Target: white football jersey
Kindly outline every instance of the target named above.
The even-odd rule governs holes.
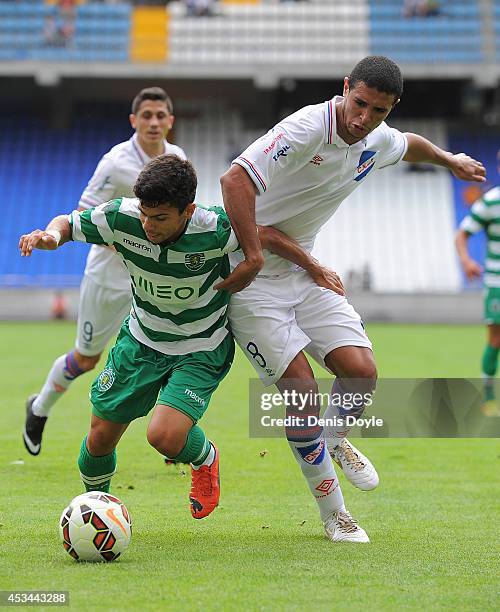
[[[118,144],[102,157],[93,175],[81,196],[79,203],[79,208],[88,209],[119,197],[134,197],[133,187],[140,172],[151,159],[142,149],[138,142],[136,133],[129,140]],[[111,289],[124,290],[130,288],[130,276],[120,257],[111,249],[101,246],[93,245],[89,253],[84,274],[100,285]],[[174,154],[186,160],[186,155],[180,147],[171,144],[164,140],[165,154]]]
[[[370,172],[399,162],[407,151],[407,139],[401,132],[390,127],[384,122],[359,142],[349,145],[337,135],[335,105],[343,99],[338,96],[321,104],[307,106],[284,119],[262,137],[255,141],[233,162],[242,166],[247,172],[258,190],[256,201],[256,220],[258,224],[275,227],[296,240],[308,251],[312,250],[316,236],[321,228],[335,212],[346,197],[365,181]],[[265,250],[265,264],[260,275],[275,275],[288,272],[294,265]],[[233,253],[230,258],[233,266],[243,260],[242,253]]]

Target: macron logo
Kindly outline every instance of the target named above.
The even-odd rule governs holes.
[[[152,253],[152,248],[146,244],[133,241],[126,238],[122,238],[124,239],[122,240],[124,244],[134,248]]]
[[[185,389],[185,394],[192,398],[195,401],[203,406],[205,406],[205,400],[200,397],[193,392],[193,391],[189,389]]]

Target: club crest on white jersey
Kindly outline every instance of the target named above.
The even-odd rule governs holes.
[[[360,157],[359,164],[355,171],[354,178],[355,181],[359,181],[363,179],[373,168],[375,164],[376,157],[378,152],[376,151],[364,150]]]

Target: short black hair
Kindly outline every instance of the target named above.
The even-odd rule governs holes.
[[[178,209],[179,213],[183,213],[187,206],[194,201],[196,192],[197,180],[195,169],[190,162],[172,154],[158,156],[150,161],[140,173],[134,186],[134,193],[141,203],[148,207],[156,207],[162,204],[167,204]]]
[[[171,99],[163,89],[159,87],[150,87],[141,90],[135,97],[132,103],[131,113],[135,115],[139,110],[141,103],[146,100],[160,101],[165,102],[169,114],[173,114],[173,104]]]
[[[369,87],[374,88],[381,92],[394,95],[397,102],[403,93],[403,79],[400,68],[390,59],[384,56],[367,56],[357,63],[351,72],[349,79],[349,87],[353,89],[358,82],[363,82]]]

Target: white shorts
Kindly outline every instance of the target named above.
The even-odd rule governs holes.
[[[105,348],[107,344],[117,333],[121,325],[130,312],[132,294],[131,290],[123,291],[102,287],[85,274],[80,287],[79,311],[77,325],[77,335],[75,347],[84,356],[94,356],[100,354]]]
[[[373,347],[366,334],[360,317],[346,298],[315,284],[307,273],[299,271],[273,278],[258,277],[248,288],[230,297],[229,318],[235,339],[256,370],[264,385],[268,386],[278,381],[290,363],[300,351],[305,350],[325,368],[324,358],[334,349],[345,346]]]

